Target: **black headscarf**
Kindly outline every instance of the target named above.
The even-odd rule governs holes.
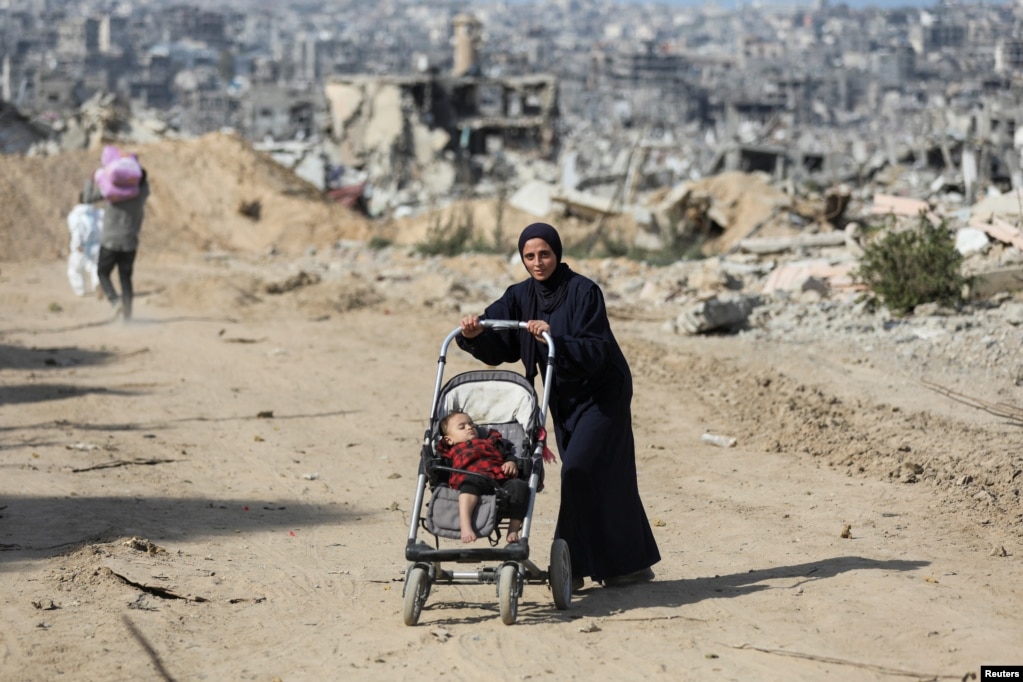
[[[527,242],[532,239],[539,238],[545,241],[551,248],[558,262],[557,266],[549,278],[543,281],[538,281],[530,275],[527,285],[527,305],[526,316],[527,320],[540,319],[540,311],[550,314],[565,301],[568,291],[567,283],[573,273],[562,260],[562,245],[560,237],[555,228],[548,224],[539,222],[528,225],[520,235],[518,242],[520,258]],[[531,380],[536,374],[536,360],[537,342],[533,336],[523,330],[522,335],[523,361],[527,377]]]
[[[566,283],[569,277],[570,269],[562,261],[562,244],[558,232],[550,224],[537,222],[527,226],[520,235],[518,242],[519,253],[521,258],[526,243],[531,239],[540,238],[550,246],[558,262],[557,266],[549,278],[543,281],[538,281],[531,275],[527,285],[529,292],[529,308],[526,312],[528,319],[538,319],[539,310],[550,314],[563,303],[567,294]]]
[[[520,257],[527,241],[534,238],[541,238],[550,246],[560,264],[562,260],[562,244],[558,233],[555,228],[546,223],[538,222],[527,226],[520,235],[518,242],[518,248]]]

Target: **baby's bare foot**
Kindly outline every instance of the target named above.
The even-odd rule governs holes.
[[[462,531],[461,536],[462,542],[466,544],[474,542],[477,538],[475,534],[470,531]]]

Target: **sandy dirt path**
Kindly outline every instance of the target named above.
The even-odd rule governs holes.
[[[455,310],[413,309],[382,300],[358,309],[314,314],[284,296],[272,300],[219,284],[196,286],[223,265],[208,262],[146,263],[136,276],[140,297],[134,324],[109,323],[103,302],[72,297],[60,262],[0,265],[0,593],[0,678],[19,681],[56,679],[155,680],[497,679],[958,680],[993,662],[1023,664],[1023,577],[1018,516],[978,508],[925,481],[901,481],[891,453],[919,459],[969,455],[978,442],[991,451],[1019,449],[1020,430],[990,417],[950,406],[948,399],[897,380],[890,367],[816,349],[756,346],[743,338],[663,338],[652,325],[618,318],[614,325],[633,366],[640,488],[663,556],[652,584],[616,589],[588,585],[567,611],[556,610],[546,586],[526,585],[515,626],[501,624],[494,586],[435,586],[417,627],[402,624],[404,553],[421,434],[426,422],[440,342],[458,321]],[[559,499],[556,464],[536,511],[531,557],[545,568]],[[728,450],[700,443],[703,431],[728,432],[740,441]],[[448,374],[479,365],[453,354]],[[245,294],[259,300],[241,310],[230,302]]]

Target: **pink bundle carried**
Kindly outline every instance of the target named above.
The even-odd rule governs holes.
[[[115,146],[105,146],[101,155],[102,167],[96,170],[94,174],[94,181],[105,198],[112,202],[118,202],[137,197],[142,176],[142,168],[136,155],[122,152]]]

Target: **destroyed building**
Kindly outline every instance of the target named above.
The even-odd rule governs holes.
[[[409,2],[353,7],[313,3],[257,8],[240,1],[225,0],[214,9],[184,5],[120,8],[51,0],[28,10],[0,6],[0,87],[4,99],[34,125],[26,131],[46,139],[47,149],[93,139],[76,128],[81,106],[100,95],[117,94],[135,119],[159,119],[168,130],[187,136],[229,128],[255,141],[322,187],[338,180],[338,166],[353,182],[370,181],[377,193],[373,203],[392,207],[426,197],[455,194],[477,180],[493,186],[516,173],[521,184],[536,179],[510,156],[520,150],[557,165],[565,191],[586,190],[619,207],[627,196],[726,171],[762,172],[790,186],[862,185],[904,167],[902,191],[919,195],[959,194],[967,205],[990,192],[1020,187],[1020,76],[1022,11],[1018,5],[939,3],[930,8],[858,8],[821,2],[807,7],[746,6],[737,10],[573,2],[474,4],[456,8],[445,3]],[[305,140],[307,151],[298,162],[293,146]],[[393,105],[399,113],[393,126],[383,112]],[[657,149],[638,162],[637,149]]]
[[[484,75],[479,60],[480,23],[471,15],[460,13],[453,18],[454,51],[451,70],[446,73],[423,57],[419,61],[416,72],[402,75],[347,75],[330,77],[324,89],[330,112],[330,136],[339,146],[343,164],[357,169],[373,183],[378,208],[403,202],[397,195],[423,190],[434,196],[455,194],[479,181],[482,173],[481,155],[492,158],[508,152],[525,153],[552,160],[558,153],[558,78],[549,74],[496,77]]]

